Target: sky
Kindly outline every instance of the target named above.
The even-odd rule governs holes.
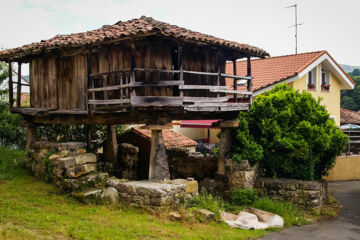
[[[155,19],[218,37],[252,45],[264,49],[272,56],[291,54],[295,53],[295,33],[294,28],[288,28],[295,23],[295,9],[285,7],[298,3],[298,22],[304,24],[298,27],[298,52],[326,50],[334,57],[337,63],[360,66],[360,0],[239,0],[206,1],[198,0],[88,0],[0,0],[1,7],[0,22],[0,48],[12,48],[21,46],[29,43],[51,38],[57,34],[66,34],[96,29],[106,25],[113,24],[120,20],[124,21],[146,15]]]

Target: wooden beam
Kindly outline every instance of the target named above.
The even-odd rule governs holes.
[[[127,88],[133,87],[132,86],[131,84],[127,84],[125,85],[119,85],[109,86],[97,88],[87,89],[88,93],[100,92],[105,91],[117,90]]]
[[[241,80],[247,80],[252,79],[252,78],[248,76],[244,76],[234,75],[221,73],[222,78],[223,77],[236,79]]]
[[[228,96],[220,97],[187,97],[185,96],[183,101],[186,102],[196,102],[194,103],[199,102],[225,102],[229,100],[229,98]]]
[[[17,104],[16,104],[19,109],[21,106],[21,67],[22,63],[20,62],[18,62],[18,75],[17,90],[17,98],[16,100]]]
[[[168,80],[164,80],[166,81],[161,81],[149,83],[139,82],[134,82],[136,83],[129,85],[132,87],[161,87],[174,86],[183,85],[184,83],[184,81]]]
[[[28,151],[31,150],[32,146],[33,143],[38,140],[37,134],[37,130],[35,125],[33,124],[29,124],[26,128],[26,148],[24,148]]]
[[[220,89],[218,90],[214,89],[210,89],[210,92],[217,92],[231,94],[246,95],[250,95],[250,97],[253,93],[248,91],[244,91],[230,90],[224,90]]]
[[[132,102],[129,100],[131,99],[108,99],[106,100],[90,100],[89,99],[88,104],[96,104],[100,105],[113,104],[123,104]]]
[[[155,106],[182,106],[183,104],[183,98],[181,97],[161,96],[138,96],[131,98],[131,105],[134,106],[142,106],[146,107]]]
[[[183,98],[184,94],[182,89],[184,84],[184,79],[183,62],[183,45],[178,43],[178,66],[180,74],[179,73],[179,78],[182,83],[182,84],[179,85],[180,94],[179,94],[181,98],[182,96]]]
[[[131,72],[131,69],[118,69],[120,70],[115,70],[111,71],[103,72],[95,74],[91,74],[90,77],[103,77],[105,75],[120,73],[127,72]]]
[[[225,90],[229,88],[226,86],[217,86],[201,85],[185,85],[181,87],[179,87],[180,89],[189,90],[215,90],[213,91],[218,90]]]
[[[236,75],[237,75],[237,62],[235,58],[233,61],[233,74]],[[237,91],[237,79],[234,78],[233,81],[234,90]],[[237,94],[235,91],[234,96],[234,102],[237,102]]]
[[[197,75],[201,75],[212,76],[216,76],[219,74],[217,73],[207,72],[193,71],[183,70],[184,73],[192,74]]]
[[[92,50],[90,49],[88,54],[87,55],[87,87],[88,89],[92,88],[92,84],[93,80],[91,76],[92,60]],[[95,100],[95,94],[90,94],[92,95],[86,94],[86,99],[88,114],[91,114],[92,108],[92,107],[89,103],[89,99]]]
[[[135,69],[134,71],[136,64],[136,47],[134,41],[132,41],[131,44],[131,65],[130,80],[130,84],[134,84],[136,80],[135,79]],[[131,89],[130,97],[132,98],[136,97],[136,91],[133,87],[133,89]]]
[[[104,156],[105,154],[105,159],[110,165],[110,171],[113,175],[115,172],[117,167],[118,155],[118,148],[116,132],[116,125],[108,125],[107,136],[105,151]]]
[[[155,130],[162,130],[167,129],[171,129],[174,127],[171,125],[145,125],[141,127],[140,128],[140,129]]]
[[[138,68],[134,68],[134,71],[140,71],[153,72],[168,73],[178,73],[180,72],[179,70],[175,70],[159,69],[154,69]]]
[[[9,100],[10,108],[13,108],[14,104],[13,99],[13,87],[12,72],[12,63],[9,61],[8,65],[9,63]]]

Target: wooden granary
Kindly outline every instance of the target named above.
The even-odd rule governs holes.
[[[14,82],[10,70],[9,85],[9,98],[12,113],[20,113],[28,124],[59,123],[84,124],[145,124],[154,131],[154,142],[160,132],[161,141],[161,127],[173,120],[192,119],[219,119],[230,120],[235,119],[239,111],[248,110],[251,98],[251,74],[250,57],[264,58],[269,55],[263,49],[222,39],[192,31],[142,16],[141,18],[104,26],[97,30],[67,35],[59,35],[47,40],[0,52],[0,60],[8,62],[10,69],[15,61],[20,66],[18,72],[21,77],[21,64],[29,62],[30,88],[30,107],[22,107],[20,99],[23,82]],[[236,71],[236,61],[243,58],[248,59],[247,76],[229,75],[225,74],[225,61],[233,61]],[[247,91],[229,90],[225,84],[225,78],[232,78],[235,84],[238,80],[246,80]],[[13,84],[17,84],[17,92],[13,93]]]

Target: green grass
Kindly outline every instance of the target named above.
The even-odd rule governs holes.
[[[165,217],[158,217],[151,215],[144,211],[130,208],[121,205],[115,206],[98,206],[84,205],[65,195],[53,185],[27,175],[20,167],[15,166],[11,158],[21,158],[23,153],[0,148],[1,163],[0,174],[1,178],[0,183],[0,239],[81,239],[245,239],[258,238],[265,235],[267,231],[261,230],[251,231],[232,228],[223,223],[212,223],[208,224],[184,222],[185,223],[168,221]]]
[[[0,147],[0,180],[10,180],[17,176],[22,175],[25,173],[24,166],[24,158],[25,152],[12,149],[4,148],[5,147]]]
[[[284,218],[284,223],[285,227],[289,227],[289,226],[306,224],[310,223],[310,221],[309,216],[302,211],[297,207],[291,203],[290,202],[276,201],[273,200],[268,198],[262,198],[257,200],[253,203],[253,207],[266,211],[279,215]]]

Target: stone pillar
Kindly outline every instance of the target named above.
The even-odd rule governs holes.
[[[226,169],[225,164],[227,159],[230,158],[231,144],[231,128],[233,128],[238,127],[238,123],[236,120],[230,121],[231,120],[227,121],[223,121],[219,123],[221,128],[220,139],[220,146],[218,158],[218,167],[217,174],[221,175],[225,175],[226,173]]]
[[[26,126],[26,150],[30,150],[32,144],[37,141],[38,137],[37,136],[37,130],[35,125],[34,124],[30,124]]]
[[[151,129],[151,148],[149,166],[149,180],[159,180],[170,179],[170,175],[168,162],[166,152],[165,146],[163,141],[162,132],[163,129],[169,129],[173,126],[161,125],[148,125],[141,127],[144,129]]]
[[[114,173],[118,159],[118,146],[117,142],[115,125],[108,125],[107,137],[105,151],[105,158],[107,162],[111,163],[110,171],[113,173]]]

